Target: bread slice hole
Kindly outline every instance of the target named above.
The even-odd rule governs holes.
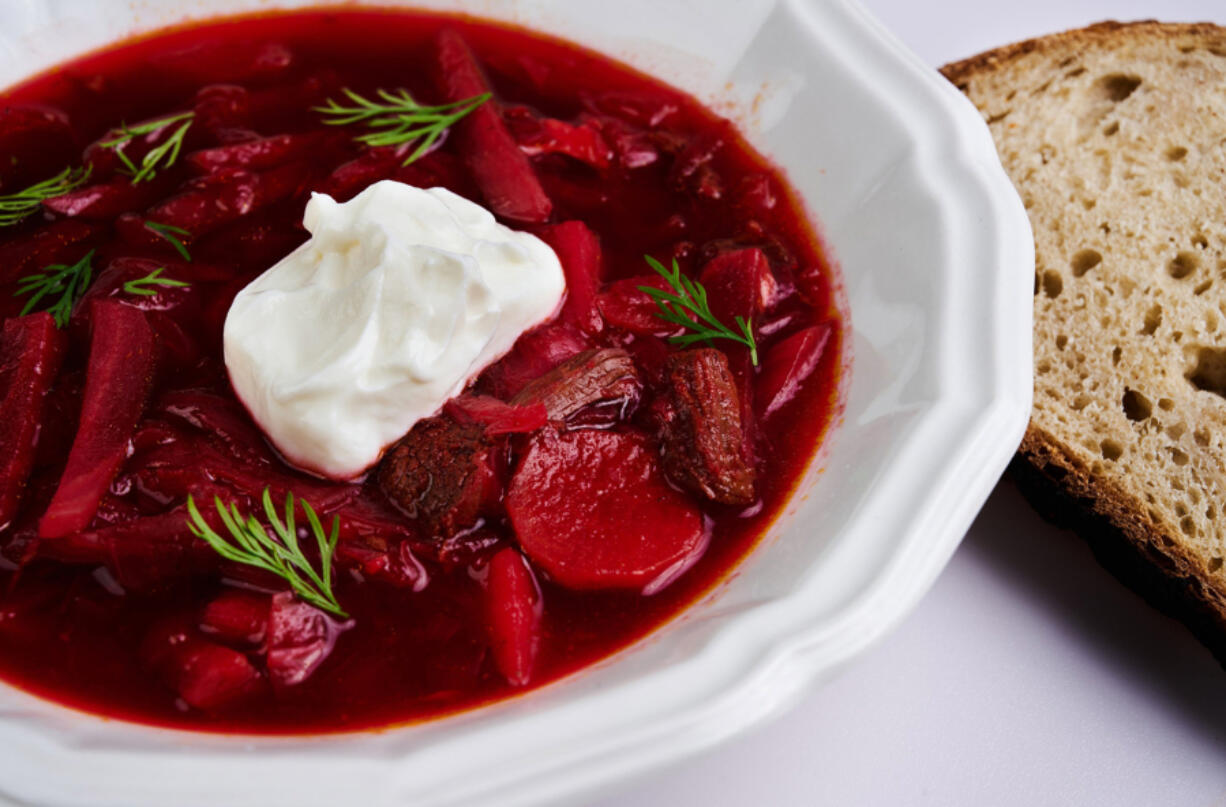
[[[1067,345],[1068,341],[1068,337],[1064,334],[1059,334],[1055,340],[1055,344],[1058,350],[1063,350]]]
[[[1208,567],[1209,572],[1217,572],[1223,567],[1223,557],[1213,557],[1209,560]],[[1208,517],[1212,519],[1212,516]]]
[[[1172,146],[1166,150],[1165,157],[1172,162],[1182,161],[1188,155],[1188,148],[1181,146]]]
[[[1059,296],[1063,289],[1063,281],[1061,275],[1057,272],[1053,270],[1048,270],[1043,273],[1042,280],[1042,287],[1045,294],[1050,298],[1055,298]]]
[[[1198,296],[1202,295],[1212,287],[1213,283],[1213,279],[1208,279],[1194,287],[1194,294]]]
[[[1172,399],[1164,397],[1159,399],[1157,403],[1159,409],[1169,412],[1173,410],[1174,406],[1174,402]]]
[[[1112,352],[1112,357],[1111,357],[1113,366],[1118,366],[1122,358],[1122,349],[1120,346],[1116,346]]]
[[[1112,439],[1104,439],[1100,445],[1100,450],[1103,458],[1114,463],[1122,456],[1123,448],[1120,443]]]
[[[1207,237],[1203,234],[1198,234],[1192,238],[1192,242],[1194,246],[1200,249],[1207,249],[1209,244]]]
[[[1167,449],[1171,457],[1172,462],[1177,466],[1182,467],[1187,465],[1189,461],[1189,457],[1187,453],[1176,447],[1168,447]]]
[[[1130,388],[1126,388],[1121,403],[1126,417],[1135,422],[1142,421],[1150,418],[1152,414],[1152,404],[1144,395]]]
[[[1089,271],[1101,263],[1102,259],[1102,255],[1097,251],[1093,249],[1082,249],[1073,255],[1071,262],[1072,273],[1076,277],[1082,277]]]
[[[1147,335],[1152,336],[1161,324],[1163,310],[1161,305],[1155,304],[1146,312],[1140,332],[1143,335]]]
[[[1095,81],[1093,92],[1097,98],[1114,103],[1118,103],[1130,97],[1142,83],[1142,79],[1136,75],[1114,74],[1109,74]]]
[[[1120,126],[1118,121],[1110,124],[1103,129],[1103,135],[1109,137],[1113,136],[1119,132]]]
[[[1226,398],[1226,349],[1211,347],[1199,347],[1195,353],[1195,363],[1189,372],[1184,375],[1196,388]]]
[[[1190,275],[1198,269],[1200,265],[1200,257],[1193,252],[1185,251],[1181,251],[1168,263],[1167,270],[1171,277],[1177,279],[1182,279]]]

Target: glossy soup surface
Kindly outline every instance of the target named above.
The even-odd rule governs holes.
[[[182,507],[145,489],[139,473],[147,453],[185,439],[211,440],[217,454],[268,449],[196,428],[164,402],[185,391],[234,400],[220,357],[220,327],[229,301],[238,289],[305,239],[300,215],[312,189],[350,198],[375,177],[446,187],[482,202],[454,136],[408,169],[386,159],[366,174],[352,166],[379,162],[351,138],[358,131],[324,126],[313,108],[347,87],[368,95],[378,88],[406,88],[425,103],[438,102],[432,39],[443,25],[458,29],[480,62],[507,122],[553,203],[549,223],[582,220],[600,239],[604,285],[650,273],[642,257],[675,258],[692,277],[714,256],[750,246],[763,250],[777,287],[771,306],[754,323],[762,356],[793,333],[819,325],[830,334],[819,361],[785,405],[753,422],[758,501],[745,508],[699,502],[710,541],[691,569],[658,592],[567,590],[538,571],[543,609],[540,648],[529,687],[543,685],[621,649],[671,618],[725,576],[759,539],[813,457],[836,409],[843,327],[830,297],[833,280],[804,212],[780,175],[725,122],[692,99],[608,59],[559,41],[500,26],[417,13],[330,11],[238,19],[179,29],[84,57],[7,91],[0,126],[0,193],[10,193],[88,159],[96,161],[91,184],[118,178],[97,145],[113,128],[192,109],[198,112],[179,159],[114,212],[93,218],[44,212],[0,231],[0,317],[16,317],[27,299],[16,294],[19,279],[50,264],[72,264],[92,249],[95,279],[116,259],[146,258],[192,286],[141,299],[112,288],[104,293],[174,321],[174,340],[159,329],[159,371],[132,448],[84,537],[56,545],[33,538],[36,523],[60,477],[76,428],[91,338],[83,301],[68,328],[72,345],[44,410],[38,455],[18,518],[0,534],[5,570],[0,581],[0,677],[37,694],[89,711],[149,723],[197,729],[287,733],[348,730],[437,716],[515,693],[493,663],[483,601],[489,557],[516,540],[505,517],[488,512],[481,527],[439,544],[402,515],[404,534],[361,537],[362,559],[338,554],[336,596],[353,618],[326,659],[302,684],[272,688],[215,708],[190,707],[149,657],[148,638],[169,623],[196,631],[205,605],[234,584],[277,591],[278,581],[220,565],[199,546],[183,551],[183,531],[140,545],[106,530]],[[167,200],[213,182],[242,190],[255,174],[261,191],[231,202],[241,210],[185,230],[191,263],[138,225]],[[187,157],[195,151],[275,135],[313,133],[320,139],[279,161],[202,179]],[[278,461],[269,474],[324,511],[330,492],[389,511],[373,475],[357,490],[305,476]],[[600,133],[596,158],[551,153],[539,122],[545,117]],[[585,344],[626,347],[644,365],[679,346],[607,324]],[[576,428],[614,428],[651,434],[649,379],[638,407]],[[714,342],[750,388],[755,374],[738,344]],[[52,121],[26,131],[12,112],[34,107]],[[505,441],[506,467],[513,469],[524,451],[522,438]],[[233,645],[261,668],[256,643]],[[499,392],[488,377],[478,381],[479,391]],[[533,350],[550,353],[548,333]],[[542,225],[507,222],[536,232]]]

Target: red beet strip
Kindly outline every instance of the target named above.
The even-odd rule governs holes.
[[[546,229],[541,233],[541,237],[556,253],[562,265],[566,280],[567,296],[561,312],[562,321],[570,323],[590,334],[598,333],[603,327],[603,320],[597,306],[597,294],[601,281],[601,247],[595,235],[582,221],[568,221]]]
[[[485,601],[486,625],[491,645],[491,652],[498,669],[511,686],[524,686],[530,681],[540,644],[540,634],[543,611],[541,596],[533,574],[524,557],[516,549],[508,547],[495,554],[490,561]]]
[[[153,332],[141,310],[108,300],[92,302],[93,332],[80,420],[64,472],[51,503],[39,524],[39,537],[59,538],[85,528],[95,514],[100,500],[126,456],[130,438],[142,414],[153,380],[156,351]]]
[[[6,320],[0,333],[0,434],[0,530],[5,529],[16,516],[24,487],[34,462],[45,397],[53,384],[62,362],[67,340],[65,334],[57,329],[51,315],[44,311],[27,316]]]
[[[504,124],[496,103],[491,99],[454,125],[454,133],[467,166],[491,210],[500,216],[522,222],[538,223],[546,221],[552,212],[552,204],[542,187],[527,156],[522,152]],[[446,101],[455,102],[490,92],[490,88],[467,44],[455,30],[445,29],[436,38],[435,82]]]

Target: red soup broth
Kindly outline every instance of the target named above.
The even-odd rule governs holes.
[[[0,534],[4,569],[0,587],[0,678],[25,690],[88,712],[156,725],[199,730],[283,733],[346,731],[435,718],[547,684],[621,650],[673,618],[729,574],[783,509],[815,454],[839,406],[845,326],[830,293],[837,281],[801,205],[781,174],[721,118],[685,94],[595,52],[517,28],[437,14],[345,9],[241,17],[186,26],[127,41],[53,69],[5,92],[0,129],[0,194],[12,193],[69,167],[93,165],[87,187],[109,184],[121,190],[92,207],[52,201],[17,225],[0,227],[0,317],[17,317],[29,297],[18,294],[20,279],[54,264],[72,265],[92,249],[93,284],[66,327],[67,352],[43,410],[38,451],[15,518]],[[659,591],[566,589],[537,569],[541,600],[538,654],[527,684],[512,685],[492,658],[485,600],[491,556],[517,542],[505,515],[487,513],[481,526],[440,543],[427,536],[380,538],[337,556],[335,594],[352,618],[324,661],[299,684],[268,686],[264,638],[201,631],[210,603],[231,594],[254,609],[257,628],[280,581],[224,565],[178,523],[184,500],[152,492],[141,466],[155,450],[188,468],[249,453],[273,458],[268,481],[213,474],[217,486],[255,503],[253,485],[293,490],[327,515],[332,498],[395,514],[413,534],[412,520],[390,509],[373,475],[358,485],[314,479],[276,460],[233,395],[221,360],[220,327],[236,291],[307,238],[300,217],[311,190],[349,198],[377,178],[444,187],[485,203],[455,136],[408,168],[355,142],[359,129],[324,125],[316,108],[348,87],[369,97],[379,88],[405,88],[425,104],[440,102],[435,38],[445,26],[461,34],[485,73],[497,110],[553,206],[545,222],[503,222],[535,232],[552,223],[581,220],[598,238],[602,264],[599,293],[623,292],[613,303],[653,316],[623,279],[650,275],[644,255],[678,263],[694,279],[711,260],[743,248],[761,250],[775,288],[769,306],[754,321],[762,364],[755,371],[740,344],[715,340],[747,389],[787,388],[769,415],[759,399],[747,419],[757,471],[756,499],[746,507],[695,500],[710,540],[691,567]],[[90,350],[94,296],[140,307],[148,315],[159,350],[157,375],[125,459],[89,525],[69,538],[37,539],[37,524],[57,486],[77,427]],[[104,142],[119,126],[194,110],[178,159],[147,182],[130,183]],[[185,696],[184,671],[159,658],[159,641],[184,630],[259,679],[251,692],[232,702]],[[616,311],[579,336],[585,347],[625,346],[648,378],[679,345],[622,328]],[[771,351],[808,328],[826,338],[815,368],[798,380],[762,378],[787,363]],[[146,297],[124,294],[113,266],[127,262],[192,284]],[[203,151],[288,134],[287,148],[244,165],[217,167]],[[166,201],[219,186],[237,192],[226,215],[168,214]],[[635,411],[587,425],[650,433],[651,378]],[[241,421],[231,430],[181,416],[186,404],[202,395]],[[515,349],[541,355],[539,369],[558,363],[557,332],[546,329]],[[189,233],[166,239],[142,226],[147,219],[179,225]],[[505,447],[509,474],[524,451],[513,439]],[[477,391],[498,394],[497,374],[486,373]],[[137,157],[167,134],[133,148]],[[115,533],[144,518],[146,527]]]

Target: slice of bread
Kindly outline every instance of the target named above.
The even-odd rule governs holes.
[[[988,123],[1000,155],[1029,212],[1036,243],[1034,317],[1035,394],[1030,426],[1013,465],[1014,476],[1040,510],[1070,524],[1089,540],[1101,562],[1157,605],[1182,619],[1226,664],[1226,273],[1226,29],[1210,24],[1106,23],[1004,47],[942,68],[942,72],[975,103]]]

